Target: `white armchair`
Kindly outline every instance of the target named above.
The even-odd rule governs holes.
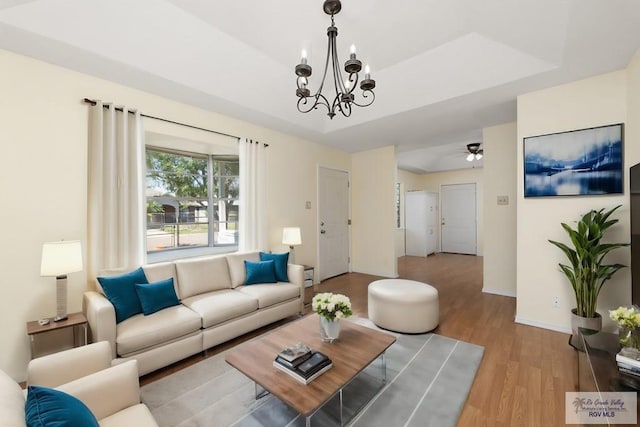
[[[158,427],[147,406],[140,402],[140,393],[137,364],[134,360],[112,366],[112,355],[109,343],[99,342],[85,346],[72,349],[35,359],[30,362],[28,368],[28,384],[54,388],[74,396],[83,402],[91,411],[103,427],[133,425],[143,427]],[[25,395],[18,385],[0,370],[0,426],[25,426],[24,409]]]
[[[53,388],[108,368],[112,366],[112,356],[109,343],[105,341],[101,341],[87,346],[79,347],[37,358],[30,361],[28,365],[27,374],[27,384]]]

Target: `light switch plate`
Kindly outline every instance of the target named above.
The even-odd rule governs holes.
[[[307,209],[311,209],[311,201],[306,201],[305,204],[305,208]]]
[[[497,204],[500,205],[508,205],[509,203],[509,197],[507,196],[497,196]]]

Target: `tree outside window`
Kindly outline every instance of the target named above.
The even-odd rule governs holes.
[[[146,153],[147,235],[147,253],[196,247],[237,246],[238,242],[239,161],[237,156],[219,156],[179,152],[147,147]]]

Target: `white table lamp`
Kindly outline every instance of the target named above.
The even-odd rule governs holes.
[[[67,319],[67,274],[80,271],[83,269],[81,245],[80,241],[61,241],[44,243],[42,248],[41,271],[40,275],[44,277],[56,276],[56,293],[57,305],[56,316],[53,320],[57,322],[63,320]]]
[[[282,244],[288,245],[290,249],[290,254],[289,259],[290,263],[294,263],[294,246],[300,245],[302,244],[301,237],[301,232],[300,227],[284,227],[283,230],[282,240]]]

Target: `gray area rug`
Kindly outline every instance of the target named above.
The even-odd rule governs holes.
[[[381,379],[381,360],[375,361],[348,385],[343,392],[343,418],[350,421],[349,426],[436,426],[440,427],[455,426],[465,402],[484,352],[483,347],[430,333],[417,335],[394,334],[398,340],[386,351],[386,384]],[[189,426],[216,427],[220,426],[263,427],[304,426],[306,420],[270,394],[256,401],[254,383],[224,361],[224,352],[141,388],[142,400],[149,408],[160,426]],[[312,417],[311,426],[339,426],[339,399],[337,395]],[[352,318],[357,323],[378,329],[368,319]]]

